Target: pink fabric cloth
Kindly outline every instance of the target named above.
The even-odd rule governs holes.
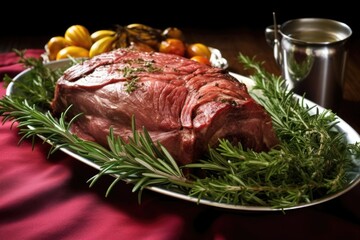
[[[19,61],[19,57],[14,53],[16,52],[11,52],[9,53],[0,53],[0,80],[2,80],[5,74],[10,75],[8,76],[13,77],[24,69],[24,66],[17,61]],[[27,49],[25,53],[25,57],[31,57],[40,58],[43,53],[45,52],[44,49]]]
[[[93,187],[89,188],[88,179],[95,175],[97,171],[60,151],[48,157],[49,146],[37,139],[33,149],[30,139],[18,145],[20,138],[15,124],[11,129],[11,122],[6,122],[0,129],[0,239],[10,239],[14,240],[33,239],[52,240],[56,239],[69,240],[75,239],[96,240],[102,239],[161,240],[186,239],[211,239],[215,240],[236,239],[355,239],[360,236],[360,186],[357,186],[336,199],[314,206],[284,212],[253,212],[230,210],[201,205],[163,195],[147,190],[143,192],[141,204],[138,203],[137,194],[131,192],[132,186],[122,182],[117,184],[108,197],[105,197],[105,191],[113,179],[109,177],[102,178]],[[2,75],[6,73],[16,74],[24,69],[14,62],[14,54],[0,54],[0,71]],[[0,86],[0,97],[5,94],[5,89]],[[42,51],[34,50],[33,53],[40,55]]]

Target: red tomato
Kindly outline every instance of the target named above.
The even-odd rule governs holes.
[[[197,55],[199,56],[194,56],[189,59],[199,62],[200,63],[201,63],[211,66],[211,63],[209,59],[203,56],[201,56]]]
[[[175,54],[180,56],[184,56],[185,55],[186,47],[184,43],[184,42],[179,39],[173,38],[167,38],[167,39],[162,41],[160,44],[159,48],[159,52],[166,53]]]
[[[186,49],[186,53],[189,58],[193,57],[194,56],[202,56],[208,58],[209,60],[211,56],[211,52],[209,48],[205,45],[201,43],[192,43],[194,44],[189,44]]]

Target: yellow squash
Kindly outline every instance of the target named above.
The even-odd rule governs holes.
[[[46,46],[46,50],[48,54],[49,58],[49,60],[55,60],[57,55],[60,50],[70,45],[68,41],[62,36],[54,36],[47,42]]]
[[[86,49],[82,47],[74,46],[67,46],[59,51],[57,55],[56,60],[72,57],[75,58],[83,57],[85,58],[89,57],[89,50]]]
[[[157,48],[161,41],[160,40],[162,39],[161,32],[159,29],[153,28],[147,25],[137,23],[133,23],[126,26],[126,29],[128,36],[129,41],[137,42],[141,42],[150,46],[150,47]]]
[[[105,52],[107,52],[113,49],[114,41],[115,41],[117,37],[115,36],[106,36],[96,41],[91,47],[89,52],[89,56],[90,58]]]
[[[71,45],[85,48],[86,49],[90,49],[91,46],[93,42],[91,38],[90,34],[87,28],[81,25],[72,25],[66,30],[65,34],[65,38],[70,44]]]
[[[109,36],[113,36],[117,33],[115,31],[111,30],[99,30],[94,32],[90,35],[90,36],[93,42],[94,43],[102,38]]]

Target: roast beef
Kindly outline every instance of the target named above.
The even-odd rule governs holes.
[[[68,116],[71,117],[79,113],[84,113],[72,126],[72,131],[83,139],[95,141],[107,147],[107,136],[111,127],[115,133],[125,140],[132,135],[131,126],[131,119],[134,114],[137,129],[146,128],[153,140],[164,145],[180,165],[194,162],[207,151],[209,146],[215,147],[219,139],[227,139],[236,144],[240,142],[245,148],[257,151],[267,151],[279,142],[273,130],[271,119],[267,112],[249,95],[246,85],[240,82],[223,69],[211,67],[179,56],[156,52],[143,52],[127,49],[118,49],[113,51],[99,55],[69,68],[57,82],[55,94],[52,104],[54,114],[59,114],[72,105]]]

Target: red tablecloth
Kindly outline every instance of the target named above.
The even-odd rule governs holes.
[[[97,173],[96,170],[61,152],[56,153],[48,158],[49,146],[38,140],[32,150],[31,141],[26,140],[19,146],[20,137],[16,128],[11,126],[8,122],[0,126],[0,239],[40,239],[44,240],[65,239],[132,239],[162,240],[167,239],[293,239],[360,239],[360,185],[335,199],[315,206],[284,212],[254,212],[227,210],[188,202],[145,190],[142,196],[142,202],[138,204],[137,193],[131,193],[132,186],[120,182],[106,198],[105,196],[106,189],[112,181],[112,177],[105,177],[91,188],[86,181]],[[1,54],[0,59],[0,75],[6,72],[17,73],[23,69],[12,62],[16,59],[12,54]],[[0,87],[0,96],[5,95],[5,89]],[[39,55],[41,51],[34,50],[35,54]]]

